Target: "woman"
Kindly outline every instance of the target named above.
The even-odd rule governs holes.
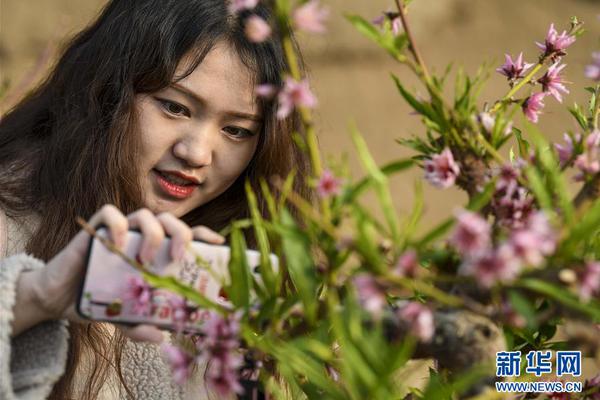
[[[0,122],[0,291],[0,393],[2,398],[137,398],[176,399],[204,395],[202,383],[181,389],[171,383],[169,371],[159,356],[155,342],[162,340],[162,333],[150,326],[112,329],[112,325],[80,321],[72,310],[84,267],[84,256],[89,237],[75,222],[77,215],[88,219],[92,225],[106,224],[118,245],[128,227],[138,227],[145,237],[139,257],[148,262],[165,234],[173,236],[172,253],[175,257],[192,237],[214,243],[224,242],[216,232],[232,220],[248,216],[243,185],[247,179],[260,197],[259,178],[299,171],[294,189],[309,197],[303,178],[307,169],[306,157],[294,144],[290,133],[298,130],[296,113],[284,121],[276,119],[274,103],[254,96],[254,86],[263,83],[281,85],[280,72],[286,68],[281,44],[272,39],[256,45],[244,38],[244,18],[253,13],[269,21],[270,16],[264,5],[232,15],[224,0],[112,0],[96,21],[74,38],[45,82],[11,111]],[[264,202],[259,198],[264,215]]]

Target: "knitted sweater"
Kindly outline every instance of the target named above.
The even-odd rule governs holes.
[[[10,218],[0,208],[0,400],[46,399],[51,391],[53,386],[64,372],[66,366],[69,335],[67,329],[68,321],[49,321],[41,323],[11,339],[11,325],[15,295],[16,282],[21,271],[44,268],[44,263],[24,253],[25,244],[36,228],[36,217],[18,218]],[[162,359],[158,345],[128,341],[122,356],[123,375],[130,390],[134,393],[135,399],[147,399],[176,400],[212,398],[205,388],[203,382],[204,369],[200,368],[182,389],[173,382],[169,367]],[[99,397],[100,400],[126,399],[126,393],[122,388],[114,373],[105,383]],[[85,372],[85,361],[75,375],[75,388],[81,386]],[[170,338],[166,332],[165,337]]]

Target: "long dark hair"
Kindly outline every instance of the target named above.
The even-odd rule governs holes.
[[[41,218],[39,226],[28,243],[27,252],[47,261],[59,252],[79,230],[75,222],[77,216],[88,218],[103,204],[112,203],[127,214],[143,206],[136,167],[139,145],[134,99],[137,94],[155,92],[192,72],[217,42],[228,42],[253,74],[256,83],[281,84],[281,71],[287,69],[282,47],[276,36],[260,44],[250,43],[244,36],[244,17],[251,12],[271,21],[269,6],[263,5],[238,15],[229,14],[225,0],[111,0],[93,23],[74,37],[45,81],[2,118],[0,129],[0,205],[12,216],[36,212]],[[185,215],[182,219],[192,226],[200,224],[219,230],[234,219],[246,217],[248,212],[243,183],[248,180],[257,193],[261,210],[266,215],[266,206],[259,187],[259,179],[276,175],[285,176],[293,169],[298,171],[294,189],[306,197],[311,198],[305,179],[309,167],[306,155],[293,143],[292,131],[302,134],[297,113],[282,121],[276,119],[274,101],[259,100],[264,116],[263,129],[256,152],[248,167],[225,193]],[[100,323],[85,327],[72,323],[69,360],[65,374],[55,386],[51,399],[72,397],[74,373],[83,350],[92,350],[94,362],[84,397],[95,398],[111,365],[115,367],[123,384],[120,368],[120,354],[125,341],[119,334],[111,338]],[[192,54],[193,60],[184,76],[175,76],[176,68],[183,57]]]

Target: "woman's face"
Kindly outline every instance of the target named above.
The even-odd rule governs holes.
[[[259,107],[255,102],[254,90],[251,74],[228,44],[220,43],[211,50],[200,65],[187,77],[156,93],[140,95],[136,98],[142,140],[141,151],[141,181],[145,206],[156,213],[169,212],[179,217],[217,197],[230,187],[251,161],[257,146],[262,123]],[[179,66],[177,73],[185,71],[185,60]]]

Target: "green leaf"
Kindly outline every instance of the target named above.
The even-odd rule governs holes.
[[[368,188],[374,184],[373,180],[369,175],[355,184],[344,193],[341,200],[344,203],[349,203],[353,201],[363,192]],[[388,176],[405,170],[411,167],[415,164],[414,160],[410,159],[405,159],[403,160],[395,161],[387,164],[381,167],[381,172]]]
[[[531,166],[525,169],[525,173],[528,179],[529,187],[534,194],[541,208],[548,212],[552,212],[553,208],[552,200],[551,195],[548,190],[546,183],[539,170],[533,166]]]
[[[581,129],[586,130],[587,128],[587,121],[584,113],[580,106],[576,103],[575,102],[573,108],[569,108],[569,111],[576,120],[579,125],[580,125]]]
[[[263,223],[263,219],[258,207],[256,196],[248,181],[245,186],[249,209],[253,223],[255,235],[260,253],[260,274],[264,285],[268,293],[276,296],[278,288],[276,274],[271,263],[270,254],[271,253],[270,246],[266,230]]]
[[[530,146],[529,142],[522,137],[522,132],[518,129],[513,127],[513,131],[517,140],[519,148],[519,153],[521,158],[526,159],[530,156]]]
[[[395,244],[399,243],[400,234],[398,229],[399,223],[391,196],[387,177],[378,167],[368,150],[366,143],[355,127],[351,127],[351,136],[363,166],[372,179],[374,183],[377,196],[382,208],[385,219],[392,234],[392,239]]]
[[[578,246],[586,242],[590,238],[592,238],[600,232],[600,200],[598,198],[572,228],[569,234],[560,247],[558,252],[569,257],[575,252]]]
[[[391,74],[392,78],[394,81],[400,93],[404,98],[411,106],[415,111],[439,125],[441,127],[446,126],[445,122],[437,115],[432,106],[424,102],[421,102],[418,100],[407,90],[404,87],[397,76]]]
[[[224,288],[230,301],[236,306],[246,308],[248,308],[250,301],[250,290],[252,283],[251,272],[247,262],[246,253],[246,245],[245,240],[241,231],[238,227],[233,227],[231,234],[231,254],[229,263],[230,281],[229,285]]]
[[[309,322],[313,323],[316,321],[317,303],[317,283],[316,269],[311,255],[310,244],[304,233],[298,227],[289,212],[284,208],[281,214],[282,227],[286,230],[282,237],[282,247],[289,275],[305,308],[306,316]]]
[[[510,290],[508,294],[509,294],[509,299],[512,306],[516,311],[526,319],[529,328],[535,328],[537,325],[536,313],[534,308],[529,301],[516,290]]]
[[[579,298],[575,296],[566,289],[550,283],[538,279],[526,278],[516,282],[515,286],[528,289],[544,295],[557,301],[569,307],[574,310],[584,313],[593,318],[594,322],[600,322],[600,302],[593,300],[586,304],[582,303]]]

